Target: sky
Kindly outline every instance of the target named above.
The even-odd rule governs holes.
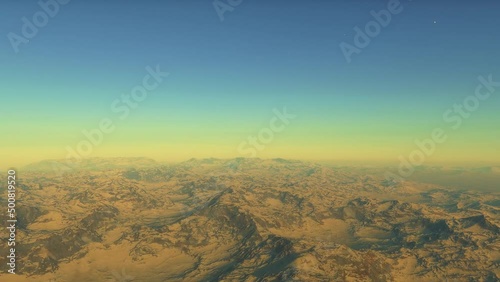
[[[389,12],[390,1],[218,1],[215,5],[210,1],[83,1],[73,0],[66,4],[46,0],[51,13],[43,23],[44,9],[35,1],[10,1],[2,1],[0,12],[0,60],[2,64],[0,71],[0,153],[1,167],[19,166],[45,159],[63,159],[75,153],[80,157],[146,156],[161,161],[179,161],[195,158],[215,157],[220,158],[249,157],[396,163],[420,149],[414,142],[429,139],[436,128],[442,129],[447,138],[425,157],[425,163],[499,164],[500,85],[481,88],[483,92],[493,91],[485,100],[473,100],[479,76],[500,82],[500,39],[498,35],[500,2],[491,0],[467,1],[400,1],[397,14]],[[168,74],[133,107],[120,100],[142,85],[149,68]],[[356,45],[356,26],[363,30],[382,9],[392,17],[370,40],[367,46]],[[111,121],[112,132],[104,133],[93,143],[81,131],[98,129],[102,120]],[[452,108],[467,100],[475,106],[461,115]],[[357,50],[347,61],[341,46],[342,42]],[[35,26],[37,32],[26,33],[23,18]],[[125,105],[129,108],[126,115],[116,107]],[[285,109],[291,119],[279,119]]]

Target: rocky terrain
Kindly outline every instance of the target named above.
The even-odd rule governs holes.
[[[26,170],[19,170],[18,203],[18,274],[12,275],[4,271],[0,275],[0,281],[302,281],[500,281],[500,193],[494,191],[462,190],[414,181],[390,182],[376,169],[337,167],[279,159],[268,160],[239,158],[230,160],[208,159],[194,159],[174,165],[162,165],[146,159],[119,160],[88,160],[81,166],[59,175],[50,169],[50,161],[29,166]],[[0,263],[5,267],[7,247],[2,247]],[[0,197],[6,203],[5,186]],[[3,227],[2,236],[8,236]]]

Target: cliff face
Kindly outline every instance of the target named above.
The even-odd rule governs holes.
[[[44,170],[33,170],[22,175],[19,191],[18,260],[18,274],[7,281],[409,281],[498,281],[500,274],[500,212],[497,193],[447,190],[436,186],[411,182],[387,184],[379,173],[349,168],[332,168],[314,164],[278,159],[191,160],[177,165],[164,166],[151,164],[134,168],[121,166],[128,161],[120,158],[120,165],[113,165],[112,160],[99,160],[98,165],[87,161],[82,169],[72,171],[60,177]],[[2,252],[0,264],[7,263]],[[7,278],[2,272],[0,280]]]

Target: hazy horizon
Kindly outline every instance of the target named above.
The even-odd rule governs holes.
[[[211,157],[195,157],[184,159],[173,160],[144,156],[135,156],[95,156],[87,158],[83,158],[80,160],[105,159],[117,159],[121,158],[128,159],[132,159],[136,158],[140,159],[144,158],[153,160],[159,164],[175,164],[185,162],[194,159],[200,160],[209,159],[230,160],[238,158],[251,159],[271,160],[274,159],[282,159],[294,161],[299,161],[322,164],[361,167],[365,166],[384,167],[395,167],[401,164],[397,161],[376,161],[354,160],[338,160],[330,159],[332,160],[322,159],[302,159],[275,157],[270,157],[266,158],[262,157],[250,158],[238,156],[225,158]],[[462,168],[472,168],[491,167],[500,167],[500,162],[493,163],[485,162],[470,163],[452,162],[428,162],[419,166],[426,167],[439,167]],[[60,161],[72,163],[75,163],[76,159],[56,158],[51,158],[47,159],[40,159],[25,163],[21,163],[8,166],[6,165],[0,165],[0,169],[5,170],[13,168],[17,169],[42,162],[47,161]]]

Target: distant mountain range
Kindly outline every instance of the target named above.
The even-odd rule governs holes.
[[[147,158],[137,157],[135,158],[90,158],[78,160],[73,159],[67,160],[45,160],[30,164],[22,168],[23,171],[41,171],[45,172],[61,170],[61,171],[78,170],[101,170],[125,168],[129,168],[133,167],[138,168],[143,168],[158,165],[157,161]]]

